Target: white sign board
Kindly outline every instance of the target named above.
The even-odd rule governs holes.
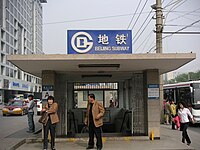
[[[148,87],[148,99],[159,99],[159,85],[157,84],[149,84]]]

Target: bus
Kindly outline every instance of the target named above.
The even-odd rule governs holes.
[[[191,110],[192,113],[194,117],[194,119],[196,123],[200,123],[200,80],[197,81],[181,82],[180,83],[170,84],[163,85],[164,97],[165,100],[169,100],[170,103],[173,99],[176,104],[181,101],[185,101],[188,106],[192,107]]]

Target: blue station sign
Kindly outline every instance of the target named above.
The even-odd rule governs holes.
[[[132,34],[131,30],[68,30],[67,33],[67,53],[70,54],[128,54],[132,53]]]

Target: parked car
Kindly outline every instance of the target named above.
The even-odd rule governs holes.
[[[3,107],[2,111],[3,115],[4,116],[9,115],[13,115],[11,114],[16,115],[23,115],[28,113],[28,109],[27,105],[24,101],[20,100],[12,100],[10,101],[9,101],[7,105]]]
[[[35,106],[38,105],[36,104],[42,100],[40,99],[34,99]]]
[[[37,102],[37,115],[41,115],[41,111],[43,107],[43,106],[47,104],[47,99],[43,99]]]
[[[40,101],[37,101],[37,115],[40,115],[41,114],[42,106],[42,100],[38,100]]]

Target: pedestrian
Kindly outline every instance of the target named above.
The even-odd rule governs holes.
[[[112,98],[110,101],[110,103],[109,107],[112,108],[114,107],[114,102]]]
[[[171,106],[171,110],[172,124],[172,129],[175,129],[175,125],[176,125],[174,121],[174,117],[176,116],[176,106],[174,102],[174,100],[172,100],[171,103],[170,108]]]
[[[44,134],[43,149],[46,150],[47,150],[48,146],[48,134],[50,129],[51,143],[51,150],[55,150],[55,133],[56,125],[59,121],[58,114],[57,116],[58,105],[55,101],[53,96],[49,96],[47,99],[47,103],[43,109],[42,108],[42,113],[44,113],[44,112],[48,113],[48,119],[47,123],[43,125]]]
[[[176,129],[179,130],[180,128],[180,117],[176,114],[174,118],[173,119],[174,124],[176,125]]]
[[[178,107],[178,115],[180,118],[180,129],[182,132],[182,142],[185,143],[185,139],[187,141],[187,145],[190,145],[191,143],[191,141],[188,135],[187,130],[187,129],[189,125],[189,117],[191,120],[193,124],[194,122],[194,120],[192,115],[190,111],[187,107],[186,103],[184,101],[180,101],[182,102],[179,102]]]
[[[102,130],[101,128],[103,124],[103,116],[105,111],[103,107],[99,102],[95,100],[95,95],[92,93],[88,95],[88,102],[86,115],[85,122],[85,126],[86,124],[89,128],[89,138],[88,147],[85,149],[93,149],[94,147],[94,134],[95,134],[97,141],[96,145],[97,149],[97,150],[101,150],[103,146],[102,141],[101,130]]]
[[[28,118],[28,122],[29,130],[26,132],[30,133],[34,133],[35,131],[34,116],[34,108],[35,104],[33,98],[35,97],[32,95],[28,95],[28,106],[27,104],[28,108],[28,112],[27,116]]]
[[[165,107],[165,120],[167,125],[171,124],[170,123],[171,113],[171,108],[170,104],[168,100],[166,100]]]

